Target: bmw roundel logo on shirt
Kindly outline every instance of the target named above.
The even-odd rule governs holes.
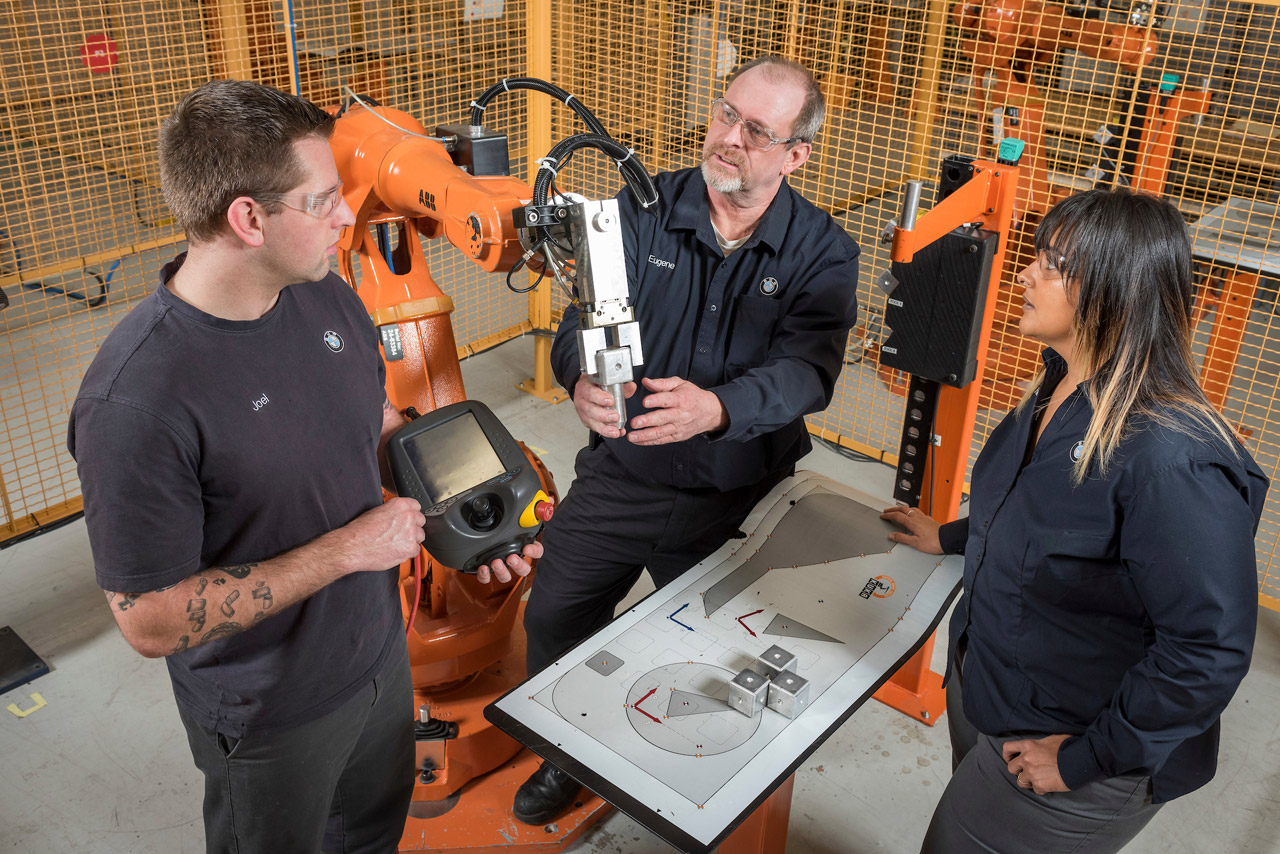
[[[326,346],[333,352],[341,352],[344,348],[344,342],[342,337],[337,333],[333,331],[327,331],[322,338]]]
[[[1084,453],[1084,445],[1083,441],[1079,441],[1070,449],[1070,456],[1073,462],[1078,462],[1082,457]]]
[[[770,276],[763,279],[759,284],[759,289],[760,293],[766,296],[771,296],[775,294],[779,287],[779,281],[775,278]]]

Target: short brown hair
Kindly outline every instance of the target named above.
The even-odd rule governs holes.
[[[741,75],[752,68],[762,67],[769,78],[776,81],[788,76],[795,79],[805,91],[804,101],[788,135],[812,144],[822,126],[825,113],[825,99],[818,83],[811,71],[802,64],[778,55],[765,55],[750,60],[738,66],[726,79],[726,89]]]
[[[225,216],[230,203],[238,196],[290,192],[305,179],[305,170],[292,145],[311,135],[328,140],[334,130],[334,117],[308,101],[253,82],[236,80],[213,80],[188,93],[161,125],[159,151],[161,189],[177,223],[186,231],[190,242],[204,242],[214,239],[227,228]],[[275,212],[278,202],[263,202],[268,211]]]

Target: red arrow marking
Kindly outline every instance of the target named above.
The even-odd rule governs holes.
[[[661,721],[657,718],[640,708],[640,704],[642,703],[656,692],[657,688],[654,688],[638,701],[634,704],[633,708],[652,720],[656,723],[661,723]]]
[[[759,609],[757,610],[738,618],[737,620],[753,637],[757,637],[757,634],[746,625],[743,621],[746,617],[752,616],[756,614],[762,613],[763,609]]]

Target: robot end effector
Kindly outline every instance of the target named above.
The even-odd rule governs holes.
[[[568,222],[573,241],[580,310],[577,338],[580,369],[591,381],[608,389],[613,397],[618,428],[626,424],[624,385],[634,381],[634,368],[644,363],[639,329],[630,304],[618,204],[615,199],[579,203],[570,207]]]
[[[594,147],[612,159],[644,210],[657,204],[657,189],[633,150],[613,139],[590,111],[560,87],[532,78],[515,78],[493,85],[472,104],[471,125],[445,127],[456,149],[450,153],[441,138],[427,136],[422,125],[406,114],[369,104],[352,95],[360,107],[343,110],[331,144],[347,186],[347,200],[358,215],[357,225],[343,233],[343,249],[367,255],[375,287],[360,289],[371,314],[380,311],[397,322],[418,320],[415,312],[442,295],[425,272],[425,259],[417,240],[399,242],[410,248],[402,259],[387,258],[366,239],[370,223],[384,228],[389,217],[410,221],[427,238],[443,236],[487,270],[507,269],[507,286],[519,294],[530,290],[513,287],[510,275],[529,263],[551,273],[582,310],[578,341],[582,370],[593,382],[611,388],[620,425],[625,424],[624,384],[633,381],[633,367],[643,363],[639,331],[630,307],[618,201],[576,201],[557,190],[554,180],[577,150]],[[518,89],[539,90],[574,108],[590,130],[560,141],[543,157],[532,189],[508,175],[505,137],[486,132],[481,124],[484,107],[497,94]],[[344,269],[349,282],[356,278],[349,260]]]

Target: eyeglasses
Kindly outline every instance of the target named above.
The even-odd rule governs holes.
[[[802,137],[780,138],[775,136],[773,132],[751,120],[746,120],[722,98],[716,98],[711,105],[711,115],[718,121],[728,127],[732,127],[742,121],[743,126],[743,134],[745,141],[755,148],[766,151],[771,150],[780,144],[791,144],[802,141]]]
[[[343,185],[341,182],[331,190],[317,193],[256,193],[251,196],[260,201],[275,201],[295,210],[323,219],[329,217],[338,206],[342,198]]]

